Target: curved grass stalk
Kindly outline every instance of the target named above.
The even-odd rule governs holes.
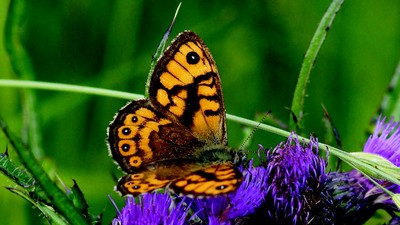
[[[307,84],[309,83],[311,71],[313,67],[318,54],[330,28],[336,15],[344,1],[345,0],[333,0],[331,4],[326,12],[322,18],[316,30],[305,55],[300,71],[297,83],[295,89],[291,107],[290,128],[294,130],[298,127],[301,131],[304,117],[303,108],[304,110],[304,103],[306,95]]]

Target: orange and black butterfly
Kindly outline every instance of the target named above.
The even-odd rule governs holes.
[[[116,188],[122,195],[137,195],[166,187],[177,194],[197,197],[204,196],[214,196],[235,191],[242,181],[242,173],[236,168],[239,161],[237,152],[227,147],[225,112],[224,104],[219,75],[214,61],[208,49],[204,43],[194,32],[187,31],[180,34],[176,38],[158,61],[151,78],[149,89],[149,99],[136,100],[129,103],[118,112],[108,128],[108,141],[110,150],[114,159],[127,174],[120,179]]]

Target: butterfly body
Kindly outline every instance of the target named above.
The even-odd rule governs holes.
[[[109,148],[114,159],[127,174],[118,181],[117,190],[123,195],[137,195],[166,187],[179,194],[194,196],[211,196],[228,193],[236,189],[242,180],[242,173],[237,169],[238,159],[238,153],[227,146],[225,119],[225,110],[219,76],[214,60],[202,40],[194,32],[186,31],[178,36],[158,61],[151,78],[149,89],[149,99],[136,100],[129,103],[118,112],[108,128],[108,138]]]

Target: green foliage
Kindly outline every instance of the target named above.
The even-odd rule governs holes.
[[[35,4],[17,5],[23,1],[14,1],[14,6],[26,12],[20,21],[7,20],[10,2],[0,1],[0,42],[7,45],[0,45],[0,79],[25,79],[90,86],[143,94],[152,56],[171,20],[178,2],[145,1],[47,1],[37,0]],[[289,111],[303,58],[319,22],[329,6],[329,2],[316,1],[311,4],[306,1],[232,1],[229,5],[224,1],[183,1],[171,37],[188,28],[199,34],[211,50],[220,71],[227,113],[247,118],[254,118],[257,113],[272,110],[272,116],[287,124],[289,120]],[[391,79],[399,58],[399,32],[392,32],[397,29],[400,1],[379,2],[370,0],[359,2],[351,1],[345,2],[330,29],[313,68],[306,93],[302,133],[315,133],[322,142],[330,138],[325,132],[321,104],[325,105],[341,136],[343,150],[360,151],[371,117],[375,116],[381,103],[387,87],[392,80],[393,91],[387,94],[390,103],[384,112],[400,120],[398,106],[398,79]],[[119,204],[123,200],[112,190],[115,183],[112,174],[119,173],[108,154],[105,142],[107,125],[126,100],[81,94],[8,88],[1,87],[0,92],[0,114],[13,132],[22,138],[22,142],[30,144],[43,167],[49,165],[68,186],[73,186],[75,179],[80,188],[74,188],[74,193],[84,192],[91,214],[104,213],[105,225],[115,216],[115,211],[107,195],[111,195]],[[0,215],[4,224],[36,224],[44,221],[24,200],[13,195],[5,188],[0,188],[1,200]],[[282,141],[284,137],[257,130],[248,151],[256,151],[258,143],[270,148]],[[227,122],[230,147],[239,147],[243,139],[242,126],[235,122]],[[15,148],[9,147],[9,157],[0,159],[19,163]],[[2,186],[15,187],[15,184],[1,175],[0,182]],[[22,62],[23,71],[15,71],[10,62]],[[5,149],[9,141],[0,134],[0,144]],[[46,206],[40,204],[41,211],[49,211]],[[14,33],[22,39],[15,39]],[[85,205],[81,207],[83,211],[87,210]]]

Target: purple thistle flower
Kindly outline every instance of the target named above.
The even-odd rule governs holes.
[[[135,198],[131,197],[126,198],[126,204],[120,213],[117,209],[118,213],[117,218],[114,219],[112,223],[114,225],[156,225],[163,224],[167,225],[169,224],[173,225],[178,224],[185,224],[185,219],[187,212],[187,208],[183,206],[183,201],[174,206],[173,201],[168,193],[163,194],[154,192],[142,195],[139,199],[138,203],[135,202]]]
[[[368,220],[375,212],[378,208],[383,208],[387,210],[399,211],[388,195],[381,189],[375,186],[371,181],[356,170],[353,170],[345,173],[333,172],[328,175],[327,189],[332,197],[333,201],[332,209],[335,214],[334,224],[362,224]],[[364,146],[364,152],[377,154],[387,159],[397,166],[400,164],[400,123],[396,122],[392,119],[387,123],[385,123],[386,118],[379,117],[374,131],[367,141]],[[400,193],[400,186],[386,181],[379,181],[380,184],[389,190],[395,193]]]
[[[390,119],[389,122],[385,123],[386,117],[381,118],[379,116],[376,127],[373,134],[369,137],[364,147],[364,152],[377,154],[385,158],[394,164],[395,166],[400,167],[400,122],[395,122],[393,118]],[[391,191],[395,193],[400,193],[400,186],[389,182],[382,182],[381,184]],[[397,208],[389,198],[385,203],[387,204],[391,204],[391,207]]]
[[[234,224],[241,223],[241,221],[246,220],[249,215],[250,217],[263,202],[267,187],[266,182],[269,176],[264,167],[257,167],[253,168],[251,159],[247,171],[245,171],[244,179],[242,183],[236,191],[225,196],[200,199],[193,199],[192,208],[198,218],[206,224]]]
[[[367,193],[370,189],[371,183],[358,172],[354,170],[355,171],[340,173],[342,172],[333,172],[328,174],[327,184],[326,188],[333,200],[332,210],[335,216],[334,221],[335,224],[362,224],[372,216],[376,210],[376,206],[373,204],[375,199],[380,196],[372,193],[368,194]]]
[[[400,122],[394,122],[392,117],[388,123],[385,123],[386,118],[385,116],[382,120],[379,116],[377,123],[374,133],[370,136],[364,146],[364,152],[377,154],[387,159],[397,166],[400,166]]]
[[[329,224],[332,217],[330,213],[329,207],[331,203],[326,192],[324,190],[326,178],[325,168],[327,163],[317,154],[318,150],[318,142],[316,138],[311,137],[309,143],[300,143],[293,132],[286,142],[279,145],[271,152],[267,154],[266,170],[269,175],[267,194],[265,198],[265,203],[261,209],[259,215],[265,214],[264,217],[268,224]]]

